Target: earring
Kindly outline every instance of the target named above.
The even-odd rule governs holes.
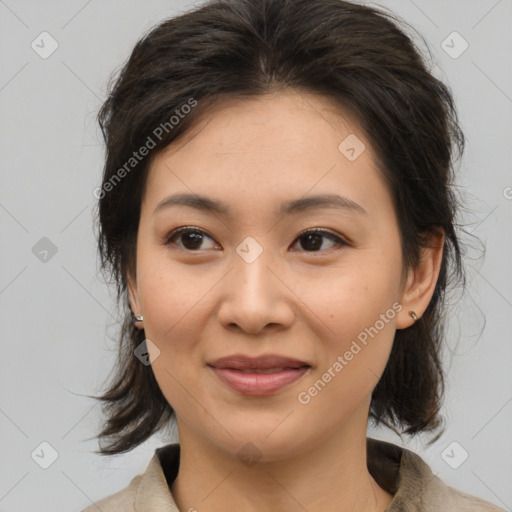
[[[411,310],[412,311],[409,311],[410,316],[414,319],[414,323],[415,322],[419,319],[418,318],[415,312]]]
[[[133,312],[132,315],[132,321],[133,323],[137,322],[141,322],[143,321],[143,317],[142,315],[138,316],[133,315]]]

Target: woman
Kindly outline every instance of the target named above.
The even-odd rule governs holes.
[[[118,373],[103,397],[107,422],[99,437],[108,441],[99,452],[106,455],[127,452],[176,419],[180,443],[159,447],[144,473],[134,478],[128,487],[84,510],[121,511],[366,511],[499,511],[497,506],[448,486],[414,453],[393,444],[366,437],[368,418],[411,435],[439,430],[444,386],[440,357],[443,339],[444,296],[450,279],[463,277],[460,245],[454,225],[458,202],[452,188],[454,156],[462,154],[464,142],[449,89],[431,75],[420,55],[395,18],[375,9],[338,0],[217,0],[159,24],[137,43],[98,116],[108,148],[103,183],[96,193],[99,200],[99,245],[103,269],[113,275],[128,316],[122,328]]]

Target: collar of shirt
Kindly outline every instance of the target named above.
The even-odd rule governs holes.
[[[447,485],[435,475],[419,455],[395,444],[367,437],[367,458],[368,470],[377,483],[394,497],[384,512],[444,512],[448,511],[453,512],[505,512],[504,510],[479,498],[462,492]],[[81,512],[97,512],[98,508],[104,512],[180,512],[169,489],[178,474],[180,455],[180,444],[174,443],[157,448],[145,472],[135,477],[125,489],[90,506]]]

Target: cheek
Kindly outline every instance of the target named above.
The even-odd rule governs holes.
[[[369,257],[367,264],[361,261],[355,265],[347,265],[342,268],[334,268],[319,279],[317,277],[307,278],[303,276],[298,280],[294,292],[304,306],[304,315],[315,316],[322,321],[325,327],[329,327],[335,334],[344,337],[357,334],[357,331],[374,324],[376,320],[390,308],[397,297],[394,270],[391,266],[385,269],[373,263]]]
[[[190,319],[201,307],[201,299],[207,291],[209,282],[211,289],[213,282],[213,277],[206,274],[202,277],[199,266],[179,264],[171,259],[165,249],[148,245],[138,255],[137,269],[139,293],[142,311],[144,312],[145,324],[148,329],[146,333],[150,339],[150,334],[162,340],[176,336],[176,332],[190,324]]]
[[[206,291],[201,289],[197,278],[191,279],[188,273],[178,271],[170,266],[168,262],[160,262],[155,257],[151,262],[146,259],[146,270],[139,275],[139,284],[144,314],[145,336],[156,345],[155,353],[158,357],[151,357],[153,373],[165,398],[177,412],[183,412],[191,408],[190,397],[185,390],[190,387],[191,369],[201,364],[198,342],[200,338],[198,334],[203,327],[201,316],[204,312],[204,305],[200,300]]]
[[[399,276],[397,262],[375,257],[374,253],[365,257],[359,253],[357,264],[347,264],[342,268],[337,268],[320,282],[316,279],[302,280],[295,291],[306,306],[302,314],[311,321],[310,327],[315,330],[316,336],[324,342],[324,351],[320,352],[322,369],[331,367],[339,355],[345,358],[343,374],[350,374],[351,387],[354,383],[365,386],[361,379],[369,385],[376,383],[387,362],[394,340],[396,316],[402,305],[396,302]]]

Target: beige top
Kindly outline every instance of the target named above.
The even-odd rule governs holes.
[[[435,475],[419,455],[397,445],[367,437],[367,457],[368,469],[377,483],[394,497],[384,512],[505,512],[505,510],[474,496],[467,494],[447,485]],[[170,487],[178,474],[180,453],[180,444],[169,444],[157,449],[144,473],[135,476],[127,487],[89,506],[80,512],[156,512],[187,512],[179,510],[170,491]]]

